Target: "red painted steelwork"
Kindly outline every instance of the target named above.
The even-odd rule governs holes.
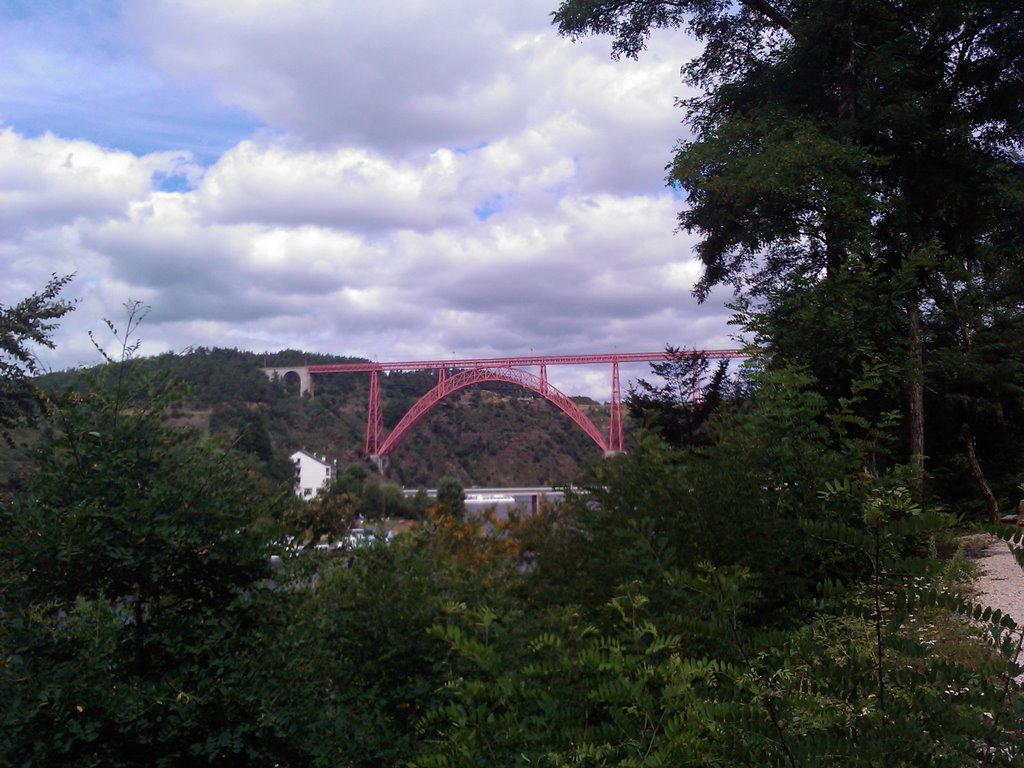
[[[520,366],[593,364],[617,362],[621,363],[658,361],[671,359],[665,351],[654,352],[551,356],[535,356],[417,361],[348,363],[338,364],[320,364],[304,366],[310,374],[329,373],[383,371],[412,371],[419,370],[491,368],[512,368]],[[698,350],[696,354],[703,354],[709,359],[734,359],[744,357],[743,351],[735,349],[720,350]],[[695,354],[682,349],[679,353],[684,356]]]
[[[623,445],[619,364],[662,361],[674,357],[665,351],[650,352],[549,356],[536,356],[388,362],[370,362],[297,366],[295,370],[303,369],[309,374],[309,389],[312,393],[312,374],[370,372],[370,380],[365,449],[367,455],[377,456],[386,455],[433,405],[454,392],[472,384],[487,381],[503,381],[519,385],[538,393],[553,403],[569,416],[605,451],[622,451]],[[589,419],[572,401],[548,382],[547,365],[575,365],[612,363],[612,383],[609,430],[606,441]],[[378,373],[390,371],[415,371],[437,370],[438,383],[435,388],[421,398],[403,418],[387,438],[382,441],[384,433]],[[676,355],[695,357],[701,355],[710,360],[734,359],[746,356],[740,349],[680,351]],[[521,368],[529,366],[539,366],[539,378]],[[699,383],[695,376],[693,397],[699,397]]]
[[[409,431],[434,405],[455,392],[474,384],[492,381],[500,381],[515,384],[540,394],[565,413],[579,426],[605,451],[610,450],[608,445],[592,422],[576,405],[570,398],[542,379],[524,370],[504,368],[477,368],[461,371],[444,379],[412,406],[395,427],[375,455],[388,455]]]
[[[619,377],[619,363],[615,360],[612,364],[612,388],[610,406],[610,415],[608,445],[608,450],[615,451],[623,451],[623,445],[620,386]]]
[[[365,455],[377,455],[379,448],[380,440],[383,430],[382,410],[380,401],[378,371],[372,369],[370,377],[365,449]]]

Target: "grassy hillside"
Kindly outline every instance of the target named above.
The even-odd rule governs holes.
[[[189,389],[168,415],[173,423],[188,424],[208,434],[229,436],[240,449],[252,455],[273,478],[286,479],[291,471],[286,456],[301,447],[337,460],[340,467],[363,460],[369,376],[365,374],[337,374],[317,376],[315,397],[300,397],[296,386],[269,380],[260,369],[269,366],[358,361],[354,358],[309,354],[293,350],[263,355],[231,349],[199,349],[183,354],[141,358],[132,363],[150,369],[154,376],[183,381]],[[578,480],[583,463],[600,459],[602,453],[578,427],[546,400],[527,390],[500,382],[464,389],[437,405],[417,424],[391,455],[387,476],[407,487],[433,486],[441,476],[451,475],[466,485],[563,484]],[[428,372],[390,374],[380,377],[385,432],[390,430],[413,403],[436,383],[435,375]],[[47,375],[38,382],[49,390],[85,386],[89,371],[72,371]],[[0,466],[7,476],[16,472],[33,435],[22,433],[18,450],[4,452]],[[602,430],[607,425],[608,407],[580,397],[577,403]]]

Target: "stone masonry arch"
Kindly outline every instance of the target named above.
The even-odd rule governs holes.
[[[271,380],[278,379],[286,384],[295,377],[298,379],[300,395],[313,394],[312,377],[308,367],[302,366],[293,366],[289,367],[282,367],[264,368],[262,369]]]

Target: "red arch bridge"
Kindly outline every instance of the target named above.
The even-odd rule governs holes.
[[[623,363],[661,362],[670,359],[670,353],[653,352],[442,360],[329,364],[263,368],[266,375],[272,378],[298,377],[301,395],[314,393],[313,380],[316,375],[343,373],[369,373],[369,390],[365,453],[380,465],[419,420],[434,406],[447,397],[469,386],[486,382],[505,382],[520,386],[544,397],[570,418],[607,454],[623,451],[619,365]],[[572,400],[547,381],[548,366],[590,365],[610,363],[611,375],[610,419],[607,432],[602,432]],[[383,427],[379,377],[381,372],[418,371],[437,371],[437,384],[417,401],[386,436]],[[736,359],[744,356],[740,349],[683,351],[676,354],[695,359],[702,355],[710,360]]]

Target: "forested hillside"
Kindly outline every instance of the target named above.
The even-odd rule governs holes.
[[[219,348],[202,348],[179,354],[137,358],[131,362],[151,374],[185,382],[185,393],[172,405],[170,423],[191,425],[206,434],[228,436],[240,451],[251,454],[266,466],[271,477],[287,479],[291,470],[285,459],[295,450],[302,448],[335,459],[340,467],[363,460],[369,375],[365,374],[329,374],[315,377],[315,397],[300,397],[297,387],[270,381],[261,368],[322,363],[363,362],[357,359],[292,351],[262,354]],[[600,449],[574,424],[546,400],[525,389],[496,382],[466,389],[441,402],[427,414],[392,454],[386,476],[407,487],[434,486],[441,477],[452,476],[467,486],[562,485],[579,480],[582,464],[601,458]],[[433,373],[392,373],[380,378],[385,430],[392,428],[413,403],[437,382]],[[51,391],[82,385],[86,371],[54,373],[38,379],[40,386]],[[578,397],[578,404],[600,427],[606,426],[608,408]]]

